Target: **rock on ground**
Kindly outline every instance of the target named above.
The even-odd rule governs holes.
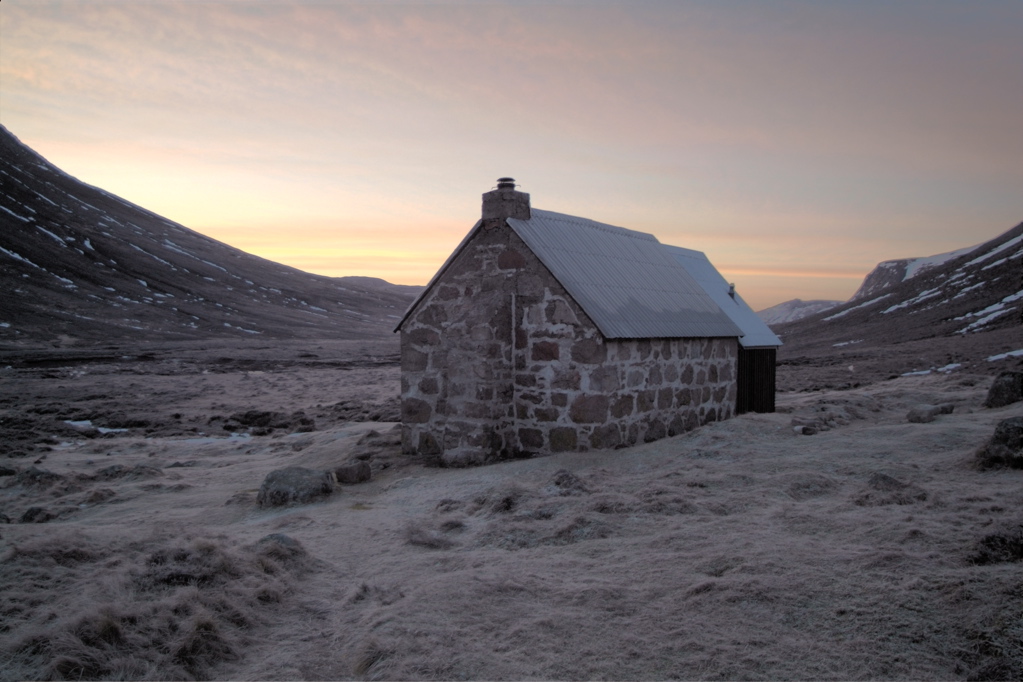
[[[289,467],[273,471],[266,476],[259,490],[256,501],[260,507],[281,506],[307,503],[331,494],[334,487],[331,475],[327,472],[298,467]]]
[[[345,463],[334,469],[334,476],[339,484],[350,485],[361,483],[370,480],[372,475],[372,470],[369,462],[358,460],[353,460]]]
[[[997,408],[1023,400],[1023,372],[1011,371],[1004,371],[996,377],[988,393],[984,406],[990,408]]]
[[[985,469],[1004,468],[1023,469],[1023,417],[1014,417],[1000,421],[990,440],[976,452],[976,461],[978,468]]]
[[[928,423],[933,422],[938,415],[949,414],[953,413],[954,409],[954,405],[950,404],[944,404],[940,405],[922,405],[911,409],[907,416],[907,421],[911,423]]]

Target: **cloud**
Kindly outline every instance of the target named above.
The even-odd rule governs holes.
[[[1009,228],[1020,219],[1023,83],[1019,3],[814,3],[550,3],[156,2],[5,3],[1,17],[0,118],[12,131],[72,173],[187,224],[244,236],[290,257],[312,259],[271,244],[283,226],[330,225],[343,236],[374,230],[380,237],[362,259],[428,267],[402,251],[402,236],[422,231],[457,241],[477,217],[478,197],[498,176],[512,174],[533,193],[535,205],[655,233],[664,241],[716,250],[726,262],[789,269],[796,254],[834,272],[848,272],[886,258],[948,251]],[[327,239],[323,232],[309,228],[308,239]],[[332,259],[349,264],[342,252],[328,250]]]

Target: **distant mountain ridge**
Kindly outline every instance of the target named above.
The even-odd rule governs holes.
[[[977,249],[976,245],[949,252],[927,257],[904,259],[898,259],[880,262],[866,277],[860,287],[849,301],[859,300],[873,296],[899,283],[903,282],[953,259]]]
[[[757,312],[758,316],[769,325],[781,324],[795,321],[814,314],[828,310],[843,303],[843,301],[825,300],[818,300],[804,301],[800,299],[794,299]]]
[[[903,282],[953,259],[979,248],[979,246],[972,246],[953,251],[926,257],[890,260],[881,262],[869,273],[849,301],[854,301],[876,295],[884,290]],[[800,299],[793,299],[756,312],[767,324],[772,325],[794,322],[839,305],[847,301],[836,301],[820,300],[804,301]]]
[[[930,371],[940,369],[948,371],[969,365],[976,371],[986,372],[1009,368],[1023,346],[1023,222],[982,245],[947,254],[948,258],[914,259],[903,266],[888,268],[896,273],[883,285],[869,290],[873,292],[793,322],[773,326],[785,343],[779,352],[779,364],[836,366],[836,371],[850,379],[860,375],[865,365],[895,368],[887,371]],[[905,367],[905,357],[912,357],[912,367]]]
[[[64,173],[22,143],[0,125],[0,288],[0,343],[16,345],[42,341],[68,343],[154,339],[176,340],[215,337],[248,337],[356,339],[389,336],[394,324],[420,289],[363,277],[333,278],[311,274],[243,252],[191,230]]]

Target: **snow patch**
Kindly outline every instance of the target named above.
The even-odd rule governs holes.
[[[982,282],[966,287],[959,291],[953,299],[962,297],[963,296],[970,291],[984,286],[990,283],[987,282]]]
[[[94,427],[91,420],[64,420],[64,423],[75,428],[86,429],[94,428],[102,434],[113,433],[119,433],[128,431],[128,428],[118,428]]]
[[[844,316],[851,312],[871,305],[891,296],[891,294],[885,294],[883,295],[837,313],[823,319],[823,321],[830,321]]]
[[[963,267],[966,267],[977,264],[1003,251],[1023,242],[1023,235],[1020,235],[1003,243],[997,247],[986,253],[966,263]]]
[[[34,220],[33,218],[29,217],[24,217],[15,213],[9,209],[3,206],[0,206],[0,210],[2,210],[14,217],[24,222],[30,222]]]
[[[979,329],[995,319],[1011,311],[1011,309],[1006,309],[1002,310],[997,310],[954,333],[963,334],[978,330]]]
[[[930,298],[942,295],[940,289],[933,289],[922,292],[913,298],[892,306],[882,311],[882,314],[886,314],[921,302]]]
[[[95,211],[102,213],[102,211],[96,207],[91,205],[75,196],[68,194],[68,196],[76,201],[82,205]]]
[[[991,356],[987,358],[987,362],[991,362],[1006,359],[1012,357],[1023,357],[1023,349],[1011,351]]]
[[[246,329],[239,326],[235,326],[228,323],[224,322],[224,326],[230,328],[236,329],[245,333],[254,334],[260,334],[263,333],[259,331]]]
[[[37,225],[37,229],[53,239],[66,248],[67,246],[64,240],[54,233],[46,229],[41,226]]]
[[[10,257],[25,263],[34,267],[41,270],[46,271],[40,266],[39,266],[33,262],[17,253],[10,251],[0,246],[0,252],[2,252]]]
[[[37,196],[41,199],[45,201],[55,207],[59,206],[54,202],[45,196],[34,190],[30,190]]]
[[[1000,259],[989,264],[983,267],[982,270],[986,270],[991,269],[1011,260],[1020,257],[1023,253],[1023,249],[1017,251],[1011,255]]]
[[[129,244],[129,246],[163,264],[173,268],[172,264],[148,252],[134,244]]]
[[[915,259],[909,262],[903,280],[903,282],[913,277],[921,271],[929,268],[938,266],[957,257],[975,250],[978,246],[972,246],[953,251],[928,257]]]

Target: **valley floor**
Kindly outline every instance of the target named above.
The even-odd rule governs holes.
[[[971,456],[1004,418],[1023,415],[1023,405],[981,408],[991,378],[964,374],[909,376],[849,390],[779,394],[777,414],[743,416],[670,439],[618,451],[567,454],[460,470],[425,468],[400,454],[394,429],[398,373],[392,354],[322,348],[267,352],[264,364],[242,364],[242,354],[216,351],[190,365],[159,354],[145,362],[13,367],[0,374],[7,475],[0,478],[0,511],[10,519],[0,534],[0,677],[301,679],[1019,679],[1023,673],[1023,573],[1010,548],[1023,541],[1023,471],[976,471]],[[376,470],[369,483],[344,487],[323,502],[270,511],[255,507],[255,493],[267,472],[289,465],[330,468],[359,452]],[[954,404],[932,423],[907,423],[906,413],[918,404]],[[248,423],[248,412],[277,413],[277,427]],[[792,421],[823,426],[817,435],[797,435]],[[314,430],[301,430],[299,413],[315,422]]]

